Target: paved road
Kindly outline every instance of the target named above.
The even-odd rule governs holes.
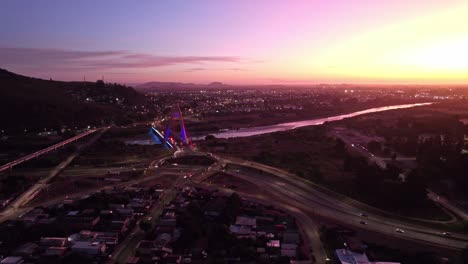
[[[369,161],[373,162],[382,168],[386,168],[387,162],[394,161],[390,158],[378,157],[371,153],[367,148],[362,145],[353,143],[352,139],[344,135],[343,131],[334,131],[331,135],[341,138],[350,149],[358,153],[369,160]],[[460,218],[464,220],[468,220],[468,211],[454,203],[446,198],[441,196],[429,189],[428,190],[428,198],[432,200],[450,212],[454,214]],[[416,168],[417,164],[416,163],[417,160],[416,157],[409,157],[398,154],[396,160],[399,161],[410,161],[413,163],[406,169],[411,169]],[[451,222],[457,221],[453,216]]]
[[[48,153],[66,145],[82,138],[99,130],[101,129],[96,129],[94,130],[90,130],[88,131],[58,143],[46,148],[33,153],[15,160],[1,166],[0,167],[0,172],[9,169],[13,168],[15,166],[27,161]]]
[[[129,257],[134,255],[135,250],[139,242],[145,238],[145,232],[139,228],[139,221],[131,232],[117,247],[114,251],[112,257],[106,264],[119,263],[125,263]],[[184,179],[179,176],[172,186],[163,192],[157,202],[150,211],[145,216],[141,219],[143,220],[151,216],[154,228],[154,222],[158,219],[160,215],[163,211],[165,206],[169,203],[176,197],[177,189],[180,183]]]
[[[253,183],[278,194],[282,197],[282,201],[289,202],[305,212],[309,212],[319,216],[337,221],[349,226],[363,228],[385,234],[432,245],[443,248],[456,249],[464,249],[468,244],[468,236],[460,234],[455,234],[451,237],[447,237],[442,235],[444,231],[409,222],[405,222],[398,219],[385,217],[367,212],[367,219],[359,215],[365,211],[348,203],[342,199],[316,188],[297,177],[286,172],[260,164],[249,162],[238,162],[230,160],[225,160],[226,162],[256,169],[266,172],[262,174],[258,173],[254,173],[230,171],[233,175],[242,179]],[[395,232],[397,227],[406,231],[402,234]],[[369,225],[362,225],[359,221],[366,221]]]
[[[443,230],[439,230],[414,223],[406,222],[396,219],[383,217],[379,215],[366,212],[367,218],[359,216],[363,209],[355,206],[347,200],[324,191],[309,183],[304,180],[279,169],[256,163],[231,159],[223,159],[215,157],[219,162],[209,170],[200,173],[199,177],[204,178],[221,169],[223,164],[228,163],[253,168],[267,173],[257,173],[228,171],[235,176],[255,184],[276,194],[278,199],[273,202],[277,203],[287,208],[292,212],[296,212],[296,217],[303,223],[302,226],[307,226],[307,223],[312,223],[314,217],[319,216],[337,221],[349,226],[363,228],[380,233],[405,239],[437,246],[442,248],[457,249],[465,248],[468,244],[468,236],[459,234],[453,234],[453,237],[446,237],[442,235]],[[317,233],[314,228],[305,229],[306,234],[312,239],[317,239]],[[395,228],[401,228],[405,230],[404,234],[396,233]],[[179,152],[177,155],[192,154],[193,151]],[[120,184],[130,186],[134,181]],[[359,223],[364,220],[369,225],[363,225]],[[138,180],[148,180],[149,176]],[[157,164],[155,162],[149,167],[153,167]],[[19,213],[11,213],[10,217]]]
[[[296,220],[305,241],[306,247],[311,249],[309,257],[311,260],[315,259],[315,263],[326,263],[326,259],[329,258],[324,249],[319,236],[319,226],[316,222],[316,216],[302,210],[295,205],[290,203],[292,201],[287,201],[283,200],[272,192],[269,192],[265,195],[252,192],[248,192],[240,189],[232,190],[210,183],[204,182],[199,185],[205,188],[213,188],[225,193],[237,192],[243,199],[250,200],[266,205],[273,205],[277,208],[282,210],[293,216]],[[273,204],[272,201],[276,201]]]
[[[430,190],[428,190],[428,197],[436,203],[440,204],[443,207],[447,209],[452,212],[465,221],[468,221],[468,214],[465,209],[453,203],[443,196],[437,194]]]
[[[92,144],[104,133],[109,129],[105,128],[98,133],[94,135],[91,139],[82,145],[78,147],[76,151],[69,155],[67,158],[54,168],[50,172],[47,177],[41,179],[32,186],[11,203],[1,212],[0,217],[0,223],[6,219],[10,219],[15,216],[17,212],[20,207],[26,204],[33,199],[45,188],[46,188],[48,183],[55,177],[75,159],[79,154],[81,150],[88,146]]]

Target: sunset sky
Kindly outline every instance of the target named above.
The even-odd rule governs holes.
[[[315,0],[294,1],[274,0],[192,1],[188,0],[152,1],[48,1],[2,0],[0,7],[0,68],[31,76],[64,80],[95,80],[104,76],[107,82],[140,83],[151,81],[170,81],[203,83],[217,81],[235,84],[268,84],[337,83],[468,83],[468,1],[448,0]]]

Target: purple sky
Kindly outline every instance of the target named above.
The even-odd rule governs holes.
[[[394,62],[376,55],[385,53],[401,55],[410,50],[421,47],[417,39],[409,39],[404,36],[422,33],[426,43],[436,43],[449,29],[453,29],[451,46],[462,43],[464,39],[456,38],[460,30],[456,25],[463,24],[463,14],[458,14],[456,10],[465,10],[467,1],[412,0],[396,0],[368,1],[364,0],[302,1],[269,0],[155,1],[100,1],[2,0],[0,12],[0,67],[23,74],[46,78],[69,80],[81,80],[84,76],[91,81],[104,76],[108,81],[135,83],[150,81],[175,81],[198,82],[222,81],[230,83],[271,83],[280,80],[287,82],[305,82],[382,81],[423,80],[430,73],[426,66],[434,62],[426,60],[427,55],[423,54],[413,60],[425,62],[417,70],[410,73],[399,72],[400,66],[411,65],[412,61],[401,60]],[[459,70],[466,70],[465,66],[444,61],[444,78],[456,78]],[[440,23],[443,18],[445,27],[429,32],[420,30]],[[403,30],[391,30],[398,27],[408,28],[408,32],[398,33]],[[382,68],[374,73],[375,64]],[[408,46],[399,45],[408,41]]]

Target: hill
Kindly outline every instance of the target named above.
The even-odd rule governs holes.
[[[149,82],[142,84],[135,87],[138,91],[146,92],[163,91],[178,89],[179,90],[202,89],[210,89],[223,88],[227,86],[227,85],[220,82],[212,82],[208,84],[180,83],[182,82]]]
[[[24,76],[0,69],[0,113],[0,129],[4,129],[10,132],[17,131],[24,131],[24,129],[39,130],[64,127],[85,127],[89,125],[99,126],[116,122],[128,122],[130,118],[134,117],[134,111],[128,111],[138,105],[147,103],[147,98],[132,88],[117,84],[107,84],[102,81],[92,82],[68,82],[38,79]]]

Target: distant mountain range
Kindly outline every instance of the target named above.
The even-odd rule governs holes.
[[[24,76],[0,69],[0,121],[0,131],[4,129],[8,131],[21,131],[25,129],[55,128],[63,126],[74,127],[84,127],[88,125],[101,125],[119,121],[128,117],[128,110],[134,106],[143,104],[147,102],[146,97],[132,88],[117,84],[106,84],[102,81],[94,82],[68,82],[38,79]]]
[[[191,83],[171,82],[148,82],[140,85],[138,85],[134,88],[136,89],[143,92],[147,92],[167,90],[176,89],[184,89],[217,88],[224,88],[230,86],[225,84],[221,82],[212,82],[208,84],[197,84]]]

